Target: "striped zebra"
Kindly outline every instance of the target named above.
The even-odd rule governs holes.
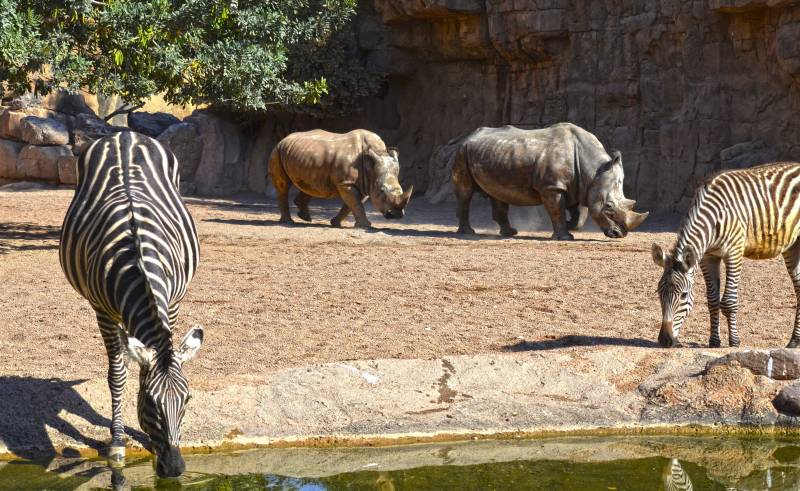
[[[663,482],[665,491],[693,491],[693,485],[688,475],[682,467],[678,459],[672,458],[662,474]]]
[[[124,353],[141,366],[137,409],[140,426],[148,435],[157,459],[156,472],[163,477],[179,476],[186,468],[179,449],[181,422],[191,393],[181,366],[194,356],[203,341],[203,330],[196,326],[189,331],[177,349],[173,349],[172,336],[179,305],[198,264],[199,248],[195,226],[178,192],[178,166],[175,156],[154,139],[131,132],[122,132],[97,140],[84,151],[78,162],[78,186],[63,223],[60,245],[60,262],[68,281],[93,306],[108,356],[108,380],[112,401],[110,460],[123,462],[125,453],[122,396],[127,377]]]
[[[696,191],[691,209],[680,227],[676,244],[670,253],[654,243],[652,247],[652,260],[664,270],[657,287],[662,309],[662,323],[658,342],[665,347],[676,345],[680,330],[693,306],[692,288],[698,263],[705,279],[710,320],[710,347],[720,347],[719,315],[720,309],[727,319],[730,346],[738,346],[740,342],[737,328],[738,288],[741,276],[743,258],[768,259],[781,254],[792,280],[798,301],[792,335],[788,347],[793,348],[800,345],[800,233],[800,163],[773,163],[740,170],[724,171],[708,179]],[[725,264],[726,276],[724,293],[720,299],[720,263]]]

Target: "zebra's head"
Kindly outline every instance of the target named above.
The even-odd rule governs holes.
[[[678,337],[681,329],[693,306],[693,284],[698,261],[693,249],[689,247],[683,253],[673,254],[666,252],[657,244],[652,245],[652,258],[657,265],[663,268],[663,272],[657,288],[662,310],[662,322],[658,340],[662,347],[679,346]]]
[[[134,360],[140,365],[140,383],[137,408],[140,427],[149,436],[152,449],[156,455],[156,472],[161,477],[176,477],[184,472],[185,464],[180,452],[181,423],[184,416],[186,404],[191,397],[187,380],[182,371],[182,365],[193,357],[203,343],[203,331],[199,326],[195,326],[186,334],[177,350],[169,349],[158,351],[143,344],[134,337],[128,337],[127,351],[130,359]]]

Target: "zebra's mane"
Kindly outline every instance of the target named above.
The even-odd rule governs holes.
[[[691,207],[679,226],[677,239],[672,251],[673,257],[680,258],[684,257],[688,248],[692,249],[698,259],[705,253],[705,245],[698,242],[698,239],[701,239],[707,235],[706,229],[707,225],[703,223],[701,217],[706,206],[706,197],[708,190],[710,180],[706,180],[695,192]]]

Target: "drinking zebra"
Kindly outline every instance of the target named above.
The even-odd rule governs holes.
[[[792,335],[788,347],[793,348],[800,345],[800,233],[800,163],[773,163],[747,169],[724,171],[709,179],[697,189],[690,211],[680,227],[676,244],[671,252],[667,252],[655,243],[652,247],[653,261],[664,269],[657,288],[662,308],[662,323],[658,342],[665,347],[676,345],[679,332],[693,305],[692,287],[697,266],[702,270],[706,285],[711,328],[709,346],[720,347],[719,316],[720,309],[727,319],[730,346],[738,346],[740,342],[737,327],[738,291],[743,258],[766,259],[782,255],[793,283],[798,302]],[[726,273],[725,290],[720,301],[720,262],[725,263]]]
[[[93,307],[109,359],[108,380],[112,401],[110,460],[124,461],[125,449],[121,404],[127,372],[123,357],[125,352],[140,365],[140,382],[137,409],[140,426],[149,437],[157,458],[156,472],[163,477],[179,476],[185,467],[179,448],[181,422],[191,393],[181,366],[194,356],[203,341],[203,330],[196,326],[190,330],[177,349],[173,349],[172,336],[179,305],[198,264],[199,248],[195,226],[178,192],[178,167],[176,157],[152,138],[130,132],[121,132],[96,141],[83,152],[78,163],[78,186],[63,223],[60,245],[60,262],[68,281]]]
[[[672,458],[662,474],[664,489],[666,491],[693,491],[693,485],[689,476],[684,470],[678,459]]]

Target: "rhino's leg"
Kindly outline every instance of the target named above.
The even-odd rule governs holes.
[[[493,219],[499,224],[501,235],[509,237],[515,235],[519,232],[510,225],[508,216],[509,208],[508,204],[494,198],[491,198],[492,214]]]
[[[458,234],[474,234],[475,232],[470,223],[470,206],[472,197],[476,189],[476,184],[467,167],[465,159],[461,152],[458,152],[453,167],[453,180],[457,202],[457,217],[459,221]]]
[[[309,209],[309,203],[312,198],[311,196],[301,191],[296,195],[294,201],[295,205],[299,208],[298,217],[305,221],[309,222],[311,221],[311,217]]]
[[[578,205],[573,207],[568,208],[569,214],[569,219],[567,223],[568,229],[571,231],[577,231],[582,229],[585,223],[588,216],[588,207]]]
[[[360,191],[351,185],[343,185],[338,188],[339,193],[347,208],[352,211],[355,218],[355,227],[367,229],[373,227],[368,219],[362,202],[363,197]]]
[[[542,202],[550,217],[554,231],[551,237],[556,240],[572,240],[575,238],[569,233],[566,218],[566,197],[564,192],[559,190],[547,190],[542,193]]]
[[[278,203],[281,215],[279,222],[285,224],[289,224],[294,223],[291,217],[290,212],[288,198],[289,189],[291,188],[292,183],[282,166],[278,157],[277,152],[274,152],[269,162],[269,174],[276,191]]]
[[[330,222],[332,226],[337,228],[341,227],[342,222],[346,219],[350,212],[350,208],[345,204],[343,204],[340,210],[334,218],[332,218]]]

